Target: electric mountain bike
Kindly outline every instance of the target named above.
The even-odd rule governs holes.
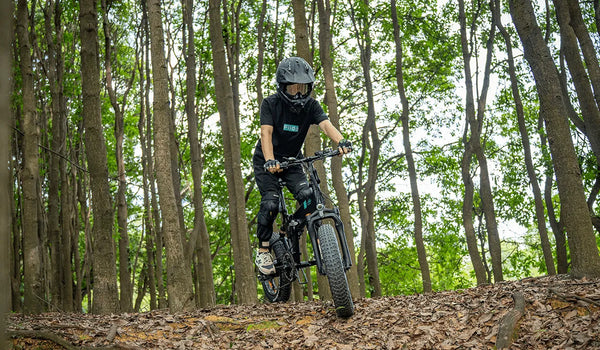
[[[325,197],[319,186],[320,181],[313,163],[319,160],[339,155],[339,150],[328,150],[316,152],[314,156],[303,158],[286,158],[280,163],[280,167],[284,169],[294,166],[302,166],[305,173],[308,177],[308,183],[316,198],[316,210],[305,217],[299,218],[289,213],[287,207],[283,193],[285,182],[279,178],[279,194],[280,232],[274,232],[270,240],[271,251],[274,257],[275,274],[265,275],[259,272],[259,279],[262,285],[266,299],[270,302],[284,302],[289,299],[293,282],[297,280],[302,284],[307,284],[307,279],[305,269],[316,265],[318,273],[327,276],[337,315],[341,317],[351,317],[354,312],[354,307],[346,276],[346,272],[352,265],[349,251],[338,206],[330,209],[325,206]],[[306,227],[313,249],[313,259],[301,262],[300,239]]]

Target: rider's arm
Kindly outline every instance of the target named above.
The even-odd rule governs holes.
[[[264,158],[267,161],[275,159],[274,155],[272,139],[273,129],[273,125],[261,125],[261,146]],[[280,171],[278,163],[274,171],[268,170],[272,172]]]
[[[328,119],[319,123],[319,126],[324,133],[337,144],[338,143],[343,139],[342,135]]]
[[[272,141],[273,127],[272,125],[261,125],[261,144],[262,150],[265,160],[269,160],[274,159],[274,154]]]
[[[331,139],[337,144],[339,144],[344,138],[343,136],[328,119],[319,123],[319,126],[327,136]],[[344,154],[350,152],[351,148],[339,147],[340,154]]]

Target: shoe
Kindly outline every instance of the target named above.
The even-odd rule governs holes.
[[[255,263],[257,266],[260,272],[265,275],[270,275],[275,273],[276,271],[273,262],[271,254],[268,252],[261,252],[259,251],[256,256]]]

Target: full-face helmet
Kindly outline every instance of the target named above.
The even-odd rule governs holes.
[[[290,57],[282,60],[279,65],[276,72],[276,79],[278,87],[278,92],[283,99],[287,102],[295,113],[299,113],[309,99],[312,91],[315,79],[314,72],[310,65],[303,59],[299,57]]]

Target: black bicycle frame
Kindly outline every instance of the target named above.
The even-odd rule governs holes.
[[[315,160],[322,159],[329,153],[321,152],[314,156],[300,160],[305,163],[310,177],[309,184],[316,198],[316,208],[318,209],[303,219],[298,219],[288,213],[283,194],[284,182],[280,180],[280,212],[282,215],[282,224],[281,231],[288,233],[292,246],[292,252],[297,269],[315,265],[321,275],[325,275],[326,273],[322,260],[318,237],[318,229],[321,225],[323,220],[329,219],[333,220],[340,245],[340,249],[345,270],[351,269],[352,262],[345,234],[343,223],[340,218],[340,212],[338,207],[331,208],[325,208],[324,197],[319,187],[320,181],[318,174],[313,164]],[[315,261],[303,262],[300,261],[299,241],[301,234],[301,228],[306,225],[313,249]]]

